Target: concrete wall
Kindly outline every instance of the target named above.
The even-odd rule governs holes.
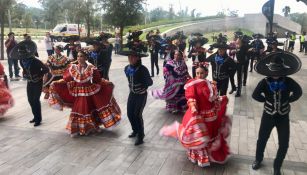
[[[188,35],[191,33],[197,32],[204,33],[218,31],[225,31],[233,29],[237,29],[242,28],[247,29],[255,33],[260,33],[266,35],[269,30],[268,22],[264,15],[259,13],[260,14],[247,14],[243,17],[228,17],[224,19],[206,20],[208,21],[199,22],[179,27],[175,28],[176,29],[167,32],[170,36],[178,31],[184,31],[185,34]],[[274,26],[273,31],[281,32],[283,36],[283,34],[287,31],[293,32],[300,33],[301,29],[300,25],[280,15],[274,15]]]

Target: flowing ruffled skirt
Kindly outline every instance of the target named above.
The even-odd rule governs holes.
[[[1,117],[6,113],[9,108],[13,107],[14,103],[13,97],[12,96],[10,92],[7,88],[2,80],[0,80],[0,117]]]
[[[211,161],[212,162],[218,163],[222,164],[226,162],[230,155],[230,151],[226,139],[230,135],[231,125],[231,121],[229,117],[225,115],[227,102],[227,97],[221,99],[220,108],[216,116],[210,116],[210,119],[206,116],[200,115],[193,116],[189,108],[183,119],[183,124],[176,122],[169,126],[165,126],[160,130],[160,134],[166,136],[178,138],[182,145],[187,149],[187,153],[188,159],[192,162],[197,164],[202,167],[209,166]]]
[[[63,80],[59,80],[52,83],[50,87],[50,96],[48,100],[50,105],[54,108],[59,110],[63,110],[63,107],[67,107],[71,108],[70,118],[66,127],[69,130],[70,134],[75,134],[86,135],[91,132],[99,130],[99,126],[103,125],[106,128],[110,128],[116,126],[120,122],[121,118],[121,111],[113,95],[113,86],[109,83],[103,82],[96,86],[101,87],[95,89],[89,93],[83,92],[82,93],[87,95],[73,96],[72,89],[83,89],[79,87],[75,88],[75,82],[71,82],[67,83]]]

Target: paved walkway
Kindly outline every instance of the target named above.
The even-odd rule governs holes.
[[[251,94],[257,83],[262,77],[254,72],[250,74],[247,85],[242,92],[242,97],[238,98],[231,94],[228,112],[232,117],[233,122],[232,133],[229,141],[233,155],[226,165],[213,165],[207,168],[199,168],[188,161],[185,155],[185,151],[177,140],[159,136],[158,132],[163,125],[171,123],[176,120],[181,121],[183,115],[174,115],[167,113],[164,109],[165,102],[156,100],[149,96],[144,112],[145,132],[145,145],[135,147],[132,140],[126,137],[131,132],[130,124],[126,116],[126,102],[128,94],[128,85],[122,68],[128,64],[127,58],[114,55],[110,73],[111,80],[115,85],[115,96],[123,112],[123,119],[120,125],[112,131],[106,130],[99,134],[95,134],[85,137],[71,138],[64,129],[69,115],[68,109],[61,112],[50,109],[46,101],[42,100],[43,122],[37,129],[27,122],[33,117],[26,99],[25,81],[17,81],[10,83],[11,89],[16,102],[15,107],[9,110],[5,117],[0,119],[0,174],[76,174],[120,174],[130,175],[134,174],[159,175],[225,174],[224,175],[272,174],[272,161],[276,153],[276,148],[278,144],[276,131],[274,130],[267,146],[263,168],[257,171],[251,170],[251,164],[254,158],[256,141],[262,109],[262,104],[251,99]],[[287,175],[302,175],[307,173],[307,143],[306,139],[307,133],[307,98],[306,91],[301,99],[292,105],[291,118],[291,132],[290,147],[283,168],[283,173]],[[307,88],[307,56],[302,56],[303,67],[301,71],[292,77],[301,84],[304,92]],[[150,89],[162,88],[164,84],[163,75],[154,77],[154,85]],[[143,58],[143,62],[148,68],[150,65],[149,58]],[[44,55],[43,48],[39,54]],[[6,61],[2,62],[6,67]],[[188,64],[192,65],[189,59]]]

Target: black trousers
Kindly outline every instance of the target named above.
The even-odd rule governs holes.
[[[249,62],[244,62],[246,63],[240,64],[238,62],[237,67],[237,80],[238,90],[240,91],[242,87],[242,78],[243,80],[243,84],[246,84],[248,73],[248,68]]]
[[[237,70],[232,70],[234,71],[230,71],[229,78],[231,85],[232,90],[236,90],[235,80],[234,79],[236,71]]]
[[[102,76],[101,74],[102,78],[103,78],[107,80],[109,80],[109,72],[111,64],[112,61],[111,61],[104,63],[102,71]]]
[[[289,41],[289,45],[288,49],[289,51],[293,51],[295,42],[293,41]]]
[[[230,78],[226,78],[221,80],[214,79],[215,82],[216,80],[217,84],[217,88],[220,96],[225,95],[226,95],[228,87],[229,79]]]
[[[31,82],[28,82],[27,85],[27,93],[28,101],[31,107],[32,112],[34,117],[34,121],[35,123],[39,123],[42,121],[42,117],[41,108],[40,98],[42,91],[43,82],[42,80],[40,81],[35,83]]]
[[[300,52],[304,51],[304,42],[300,42]]]
[[[158,53],[151,53],[151,58],[150,56],[151,62],[151,75],[154,76],[154,65],[156,67],[157,73],[158,75],[159,73],[158,58]]]
[[[250,58],[250,70],[252,73],[254,66],[254,60],[256,59],[258,62],[260,59],[260,53],[258,54],[259,53],[255,53],[251,55]]]
[[[289,114],[282,116],[278,114],[273,115],[273,116],[268,114],[264,112],[262,117],[258,136],[256,152],[256,160],[261,161],[263,160],[264,151],[266,146],[266,144],[270,136],[271,132],[274,127],[276,127],[278,135],[278,140],[279,146],[276,157],[274,161],[274,169],[280,169],[287,152],[289,144],[290,128],[289,118]]]
[[[144,126],[142,113],[146,104],[147,98],[147,93],[143,94],[135,94],[131,92],[130,92],[127,103],[127,113],[133,132],[137,133],[139,137],[144,137]]]

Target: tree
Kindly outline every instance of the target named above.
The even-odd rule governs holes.
[[[32,24],[32,14],[28,12],[27,12],[24,17],[23,20],[24,27],[26,28],[26,33],[30,32],[28,30],[29,26],[30,28]]]
[[[0,16],[1,30],[1,34],[0,38],[1,38],[0,42],[1,46],[0,53],[1,51],[1,55],[0,59],[3,60],[4,58],[4,27],[5,19],[5,15],[7,12],[10,7],[11,9],[11,6],[16,2],[13,0],[0,0]]]
[[[64,10],[62,4],[63,0],[39,0],[39,3],[41,3],[44,10],[44,17],[43,15],[44,21],[49,21],[49,28],[53,28],[54,27],[60,22],[64,22]]]
[[[285,17],[288,17],[290,12],[290,7],[289,6],[285,6],[282,10],[282,12],[283,12]]]
[[[191,12],[191,17],[194,18],[195,18],[195,10],[197,9],[193,9]]]
[[[99,0],[105,12],[103,15],[104,19],[107,24],[112,25],[118,27],[120,27],[121,43],[122,45],[122,42],[123,30],[125,26],[134,25],[141,21],[142,13],[144,10],[142,6],[142,4],[146,1],[144,0]]]
[[[153,22],[156,21],[167,18],[168,12],[164,10],[160,7],[158,7],[150,11],[151,22],[152,20]]]
[[[169,11],[169,19],[174,19],[175,14],[174,9],[172,4],[170,4]]]

